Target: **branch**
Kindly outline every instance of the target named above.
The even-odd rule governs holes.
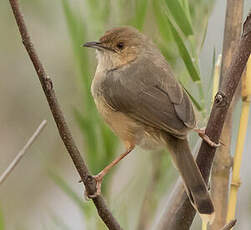
[[[4,182],[20,161],[25,154],[28,149],[33,143],[41,132],[47,123],[46,119],[45,121],[44,119],[42,122],[34,133],[30,138],[26,144],[24,146],[19,152],[17,155],[7,168],[0,177],[0,185]]]
[[[231,230],[235,225],[237,221],[236,219],[234,220],[232,220],[221,229],[222,230]]]
[[[66,122],[62,111],[57,100],[53,87],[52,80],[48,76],[37,54],[33,45],[29,34],[17,0],[9,0],[14,15],[22,38],[22,41],[28,53],[31,60],[36,71],[49,105],[51,111],[54,119],[58,128],[59,133],[64,144],[73,161],[74,164],[85,186],[86,190],[90,195],[95,193],[96,189],[96,183],[95,179],[91,176],[88,170],[87,166],[85,162],[81,156]],[[97,209],[99,215],[106,225],[110,230],[120,230],[122,229],[116,220],[108,209],[104,200],[102,196],[98,196],[92,199]]]
[[[214,205],[216,211],[214,220],[212,224],[209,228],[209,230],[217,230],[226,224],[226,218],[228,207],[229,176],[232,163],[231,149],[232,127],[233,120],[232,117],[233,112],[240,96],[240,83],[238,88],[233,99],[227,114],[221,135],[221,142],[225,144],[221,146],[217,149],[215,155],[214,164],[213,164],[210,184],[211,190],[211,194]],[[229,68],[233,55],[233,53],[240,39],[241,31],[242,26],[241,25],[243,17],[243,0],[235,1],[237,0],[227,0],[227,6],[225,20],[225,24],[223,46],[223,51],[222,60],[220,81],[223,82],[226,76],[227,69]]]
[[[222,85],[220,90],[215,97],[213,106],[206,129],[206,133],[212,141],[218,143],[226,116],[235,91],[240,81],[242,74],[251,51],[251,13],[250,13],[243,25],[243,32],[239,43],[233,55],[231,64],[226,73],[226,77]],[[160,220],[158,230],[166,230],[164,229],[173,230],[185,230],[189,229],[196,213],[189,200],[181,184],[177,184],[169,200],[167,210]],[[206,182],[208,182],[210,172],[216,149],[211,147],[203,141],[200,148],[196,161]]]

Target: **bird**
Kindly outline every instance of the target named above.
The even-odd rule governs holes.
[[[201,216],[203,220],[211,222],[214,217],[214,206],[207,186],[203,178],[191,152],[187,136],[189,131],[195,129],[196,121],[194,110],[191,100],[184,89],[175,77],[168,63],[152,40],[135,28],[126,26],[109,29],[98,41],[86,43],[82,46],[96,49],[96,55],[98,63],[95,74],[91,86],[91,92],[95,102],[97,109],[108,125],[124,144],[126,150],[94,177],[97,183],[97,189],[96,194],[90,196],[91,198],[101,194],[101,184],[104,177],[110,169],[126,156],[137,146],[139,146],[144,149],[167,148],[171,155],[173,161],[183,180],[186,191],[191,203]],[[218,147],[206,135],[199,133],[211,146]]]

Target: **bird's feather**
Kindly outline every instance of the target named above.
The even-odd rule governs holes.
[[[128,67],[124,67],[117,70],[111,70],[101,83],[101,92],[107,102],[114,110],[125,113],[130,117],[148,126],[153,127],[168,132],[177,137],[182,138],[186,136],[187,130],[194,127],[195,123],[195,118],[192,105],[186,93],[173,76],[170,70],[161,68],[146,58],[130,64]]]

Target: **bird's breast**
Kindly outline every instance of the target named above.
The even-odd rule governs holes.
[[[125,114],[118,111],[116,111],[108,105],[105,101],[104,97],[101,96],[103,95],[100,95],[94,98],[97,109],[108,125],[112,130],[126,145],[130,144],[131,145],[137,145],[140,141],[142,139],[143,131],[142,127],[141,127],[132,119]]]
[[[135,120],[125,113],[118,111],[113,108],[107,103],[103,94],[104,94],[102,86],[102,82],[104,81],[106,76],[102,74],[96,72],[95,76],[92,83],[91,90],[97,109],[100,114],[108,125],[117,136],[127,145],[128,143],[134,145],[138,145],[146,149],[153,149],[163,147],[163,141],[159,132],[159,131],[145,125]]]
[[[113,131],[123,142],[132,144],[136,144],[138,137],[139,139],[141,127],[133,120],[123,113],[115,110],[107,103],[104,96],[103,95],[102,83],[106,76],[98,72],[96,72],[95,76],[92,82],[91,91],[98,111],[108,125]]]

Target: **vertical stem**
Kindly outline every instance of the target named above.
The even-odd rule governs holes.
[[[205,118],[206,114],[205,105],[205,101],[204,92],[201,81],[200,81],[196,84],[198,84],[198,86],[200,101],[201,107],[203,108],[202,113],[203,118]]]
[[[213,102],[216,94],[217,94],[219,86],[219,77],[220,77],[219,75],[221,64],[222,55],[220,54],[218,57],[217,61],[215,65],[213,79],[213,83],[212,98],[212,104]]]
[[[214,202],[216,213],[215,219],[213,223],[210,227],[210,230],[217,230],[221,228],[225,225],[226,221],[227,208],[228,198],[229,176],[232,163],[232,160],[230,152],[231,150],[232,118],[232,114],[235,106],[237,97],[235,97],[229,109],[220,139],[223,144],[216,152],[214,163],[212,171],[211,188],[212,196]],[[241,25],[243,13],[243,0],[235,1],[237,0],[228,0],[227,5],[225,21],[225,25],[223,47],[223,51],[220,82],[221,86],[224,81],[225,81],[227,69],[229,68],[232,58],[234,50],[239,41],[241,30]]]
[[[242,81],[242,110],[241,115],[238,135],[236,148],[235,152],[233,169],[231,185],[230,190],[229,202],[228,206],[227,221],[234,219],[237,200],[237,194],[241,183],[240,180],[240,170],[242,158],[242,154],[244,146],[245,138],[247,129],[249,112],[250,108],[251,98],[251,87],[250,89],[251,81],[251,57],[249,57],[246,73]]]
[[[215,63],[214,70],[213,81],[212,98],[212,104],[213,102],[213,101],[219,89],[219,85],[220,71],[222,55],[220,54],[217,59],[217,62]],[[204,221],[202,221],[202,230],[207,230],[207,223]]]
[[[207,222],[203,221],[202,222],[202,230],[207,230]]]
[[[240,175],[239,175],[241,163],[242,155],[247,127],[250,104],[249,102],[244,101],[242,105],[242,111],[240,120],[240,124],[236,149],[236,153],[234,159],[233,173],[232,178],[230,194],[228,211],[227,220],[228,221],[234,218],[235,214],[235,210],[237,201],[237,194],[241,183],[240,180]]]

